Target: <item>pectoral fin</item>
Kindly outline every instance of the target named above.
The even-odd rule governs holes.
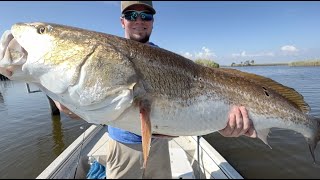
[[[144,160],[142,169],[143,168],[146,168],[146,166],[149,154],[151,142],[151,135],[152,137],[151,130],[150,111],[150,105],[144,101],[142,102],[140,102],[140,115],[141,125],[142,143],[143,156]]]

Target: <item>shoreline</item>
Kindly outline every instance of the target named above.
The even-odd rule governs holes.
[[[238,64],[226,65],[222,65],[222,67],[242,67],[259,66],[282,66],[299,67],[319,67],[320,65],[320,61],[295,61],[297,62],[281,63],[274,63],[258,64]]]
[[[228,67],[243,67],[258,66],[289,66],[289,63],[271,63],[267,64],[257,64],[243,65],[239,64],[227,66]]]

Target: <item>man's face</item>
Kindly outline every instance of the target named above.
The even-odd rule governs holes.
[[[149,42],[149,38],[151,34],[154,20],[148,21],[143,21],[140,16],[139,16],[136,21],[131,21],[124,19],[126,18],[121,18],[121,24],[122,26],[125,30],[125,38],[126,38],[137,41],[143,43]],[[129,7],[126,11],[130,10],[143,11],[148,11],[148,9],[143,5],[136,5]]]

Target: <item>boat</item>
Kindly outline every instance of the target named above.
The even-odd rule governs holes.
[[[218,152],[202,137],[196,136],[181,136],[169,140],[169,147],[172,175],[172,179],[244,179]],[[70,145],[43,171],[38,175],[37,179],[85,179],[91,164],[96,161],[102,164],[105,163],[105,152],[107,152],[107,148],[106,144],[108,140],[107,126],[97,125],[93,124],[84,132]]]

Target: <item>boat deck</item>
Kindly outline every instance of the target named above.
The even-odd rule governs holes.
[[[199,138],[199,147],[197,146],[198,142],[198,138],[195,136],[180,136],[182,137],[174,138],[169,141],[169,147],[172,175],[173,179],[244,179],[204,138]],[[109,139],[107,129],[106,127],[93,125],[81,135],[58,157],[36,178],[39,179],[61,179],[75,179],[73,178],[81,179],[85,178],[91,163],[95,160],[102,164],[105,164],[107,148],[106,144]],[[199,150],[199,155],[200,159],[198,162],[198,148]]]

